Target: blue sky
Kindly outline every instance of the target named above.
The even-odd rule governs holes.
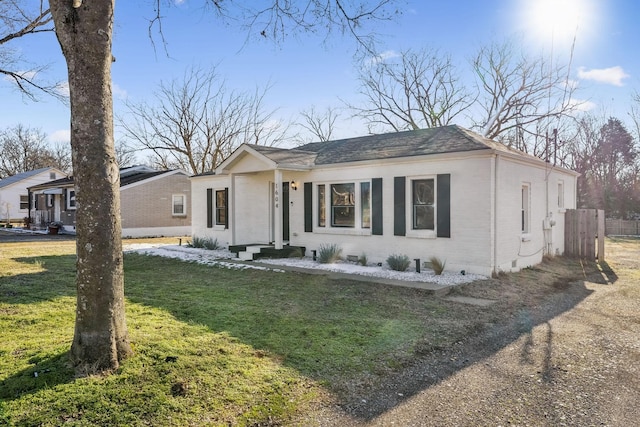
[[[314,106],[321,110],[328,106],[344,107],[342,100],[357,103],[357,71],[354,60],[354,42],[347,37],[335,36],[324,45],[321,38],[301,34],[278,45],[262,40],[247,40],[245,31],[232,24],[225,24],[201,7],[202,1],[184,0],[164,10],[163,30],[167,43],[168,57],[157,38],[155,51],[147,35],[148,19],[153,16],[153,1],[117,1],[113,50],[116,60],[112,68],[115,114],[124,113],[123,100],[152,101],[152,94],[160,82],[181,78],[189,66],[209,67],[215,65],[231,89],[249,91],[272,84],[267,96],[268,108],[278,108],[278,115],[287,119],[298,119],[298,111]],[[595,112],[625,118],[633,91],[640,90],[640,60],[637,44],[640,39],[640,3],[634,0],[551,0],[550,10],[540,6],[549,0],[478,0],[452,1],[409,0],[403,14],[394,22],[376,25],[381,40],[380,51],[392,56],[402,50],[432,46],[450,54],[461,69],[467,67],[466,62],[480,46],[508,37],[514,39],[523,50],[569,61],[569,42],[576,36],[571,77],[579,86],[577,97]],[[6,82],[0,82],[0,130],[19,123],[44,130],[52,141],[68,141],[69,115],[68,107],[44,96],[36,103],[24,99]],[[35,63],[50,63],[49,78],[66,81],[66,67],[54,34],[20,40],[12,46]],[[338,124],[336,137],[363,135],[367,130],[359,121],[349,121],[346,116]],[[461,119],[459,125],[469,126]]]

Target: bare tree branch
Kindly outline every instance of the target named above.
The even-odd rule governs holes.
[[[23,95],[32,100],[37,100],[39,92],[53,96],[59,100],[66,101],[66,96],[60,89],[60,83],[44,82],[40,78],[48,66],[34,66],[26,61],[18,51],[11,49],[11,42],[26,36],[42,33],[53,33],[54,29],[51,14],[44,0],[40,0],[37,7],[30,8],[19,0],[1,0],[0,5],[0,74],[6,76],[5,80],[11,81]]]
[[[349,105],[357,115],[365,119],[371,128],[381,127],[385,128],[390,127],[395,131],[443,126],[449,124],[472,104],[473,98],[461,82],[449,55],[442,54],[437,49],[424,49],[417,52],[407,51],[401,53],[399,63],[394,62],[378,61],[371,65],[365,65],[360,71],[361,93],[364,98],[364,106]]]
[[[567,68],[562,65],[553,65],[540,56],[532,58],[516,54],[514,47],[508,42],[481,48],[471,63],[477,79],[478,103],[483,113],[476,118],[474,127],[488,138],[497,139],[515,129],[524,134],[542,136],[538,133],[541,128],[536,125],[543,121],[548,122],[570,114],[575,111],[576,105],[571,102],[571,94],[574,89],[567,82]]]
[[[318,112],[313,105],[309,110],[305,110],[300,113],[305,123],[299,123],[299,126],[310,132],[320,141],[327,141],[331,140],[335,129],[335,123],[339,115],[334,108],[328,107],[322,112]]]
[[[162,83],[156,92],[154,105],[144,103],[128,104],[129,113],[126,120],[121,117],[119,121],[127,140],[141,148],[152,151],[152,161],[163,167],[180,168],[196,174],[211,171],[242,143],[273,145],[281,141],[287,133],[288,127],[273,118],[275,111],[264,111],[264,98],[268,89],[257,89],[252,93],[229,90],[224,80],[216,74],[215,67],[207,71],[192,67],[186,72],[182,81],[175,80],[169,83]]]

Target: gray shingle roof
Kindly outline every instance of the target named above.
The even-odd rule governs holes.
[[[497,150],[511,153],[534,159],[533,157],[492,140],[485,138],[480,135],[456,125],[442,127],[364,136],[331,141],[310,143],[294,149],[283,149],[252,145],[251,147],[268,158],[279,164],[286,164],[307,166],[332,164],[349,162],[379,160],[447,153],[483,150]]]
[[[23,180],[49,170],[53,168],[50,167],[42,168],[30,171],[23,172],[0,180],[0,188],[2,188]]]

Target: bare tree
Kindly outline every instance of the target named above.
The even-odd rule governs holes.
[[[16,126],[0,131],[0,166],[0,178],[17,174],[23,172],[46,167],[55,167],[66,172],[70,171],[70,151],[67,146],[55,145],[52,149],[46,141],[47,135],[39,129],[30,128],[21,124],[16,125]]]
[[[153,103],[127,103],[129,112],[124,119],[119,120],[126,139],[141,148],[152,151],[151,162],[163,168],[180,168],[195,174],[211,171],[242,143],[269,145],[277,144],[285,135],[287,126],[273,120],[274,111],[266,111],[263,106],[266,89],[249,93],[230,90],[226,82],[217,75],[214,68],[205,72],[195,67],[186,71],[183,79],[160,84]]]
[[[417,52],[409,51],[401,52],[398,64],[392,60],[378,60],[370,61],[361,69],[359,78],[361,85],[360,93],[364,96],[363,106],[350,106],[358,115],[366,120],[371,128],[381,127],[386,128],[390,127],[395,131],[443,126],[449,124],[473,103],[473,98],[460,80],[450,56],[435,49],[424,49]]]
[[[26,2],[22,0],[1,0],[0,5],[0,74],[4,75],[5,79],[15,84],[21,93],[32,100],[37,100],[39,93],[45,93],[65,101],[65,96],[59,89],[60,84],[48,82],[42,78],[43,72],[47,69],[47,65],[33,65],[18,50],[11,47],[14,42],[18,39],[40,33],[53,32],[53,24],[51,15],[45,0]]]
[[[301,111],[300,115],[301,115],[305,123],[299,123],[299,126],[308,131],[319,141],[327,141],[331,140],[335,130],[335,123],[340,114],[339,114],[335,108],[328,107],[322,112],[317,111],[314,105],[310,109]]]
[[[115,370],[132,351],[129,341],[124,310],[124,286],[118,168],[114,146],[113,117],[113,102],[111,88],[112,39],[114,10],[114,0],[49,0],[56,34],[68,67],[71,113],[71,140],[75,190],[77,199],[77,272],[76,276],[77,298],[75,330],[71,353],[77,375]],[[274,1],[261,10],[250,12],[250,25],[258,24],[262,26],[261,35],[280,34],[289,26],[310,31],[319,28],[338,28],[360,37],[360,29],[367,19],[385,15],[385,10],[394,0],[345,4],[341,1],[309,0],[305,2]],[[222,11],[222,7],[240,7],[236,2],[209,1],[216,10]],[[156,0],[159,20],[161,0]]]
[[[137,158],[136,154],[137,150],[130,147],[125,141],[121,140],[116,142],[115,143],[115,153],[117,162],[119,167],[122,168],[133,166],[136,162]]]
[[[572,113],[576,107],[570,98],[574,89],[568,83],[568,68],[563,65],[555,65],[541,57],[528,57],[521,53],[517,53],[512,44],[507,42],[480,48],[472,63],[477,81],[479,114],[475,117],[474,125],[486,138],[502,140],[511,145],[515,144],[508,135],[524,138],[530,135],[542,136],[539,131],[550,129],[552,120]]]

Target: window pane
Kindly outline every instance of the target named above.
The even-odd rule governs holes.
[[[24,210],[28,209],[28,196],[26,195],[20,195],[20,208],[18,209]]]
[[[182,215],[185,213],[184,208],[184,196],[174,196],[173,199],[173,214],[176,215]]]
[[[333,208],[332,225],[336,227],[353,227],[355,223],[355,209],[352,207],[337,206]]]
[[[325,185],[318,185],[318,226],[322,227],[326,227],[326,212]]]
[[[227,221],[226,214],[226,194],[224,190],[216,190],[216,224],[221,225],[226,225]]]
[[[363,182],[360,184],[361,190],[361,228],[370,228],[371,224],[371,205],[370,201],[371,199],[370,186],[370,182]]]
[[[346,183],[344,184],[332,184],[331,189],[332,226],[341,227],[355,227],[355,183]]]
[[[414,218],[413,229],[421,229],[434,230],[434,206],[419,205],[415,205],[414,208]]]
[[[434,179],[426,179],[422,180],[416,180],[412,181],[413,224],[413,229],[419,229],[434,230],[435,221],[434,196]]]
[[[413,201],[414,205],[434,205],[434,179],[427,179],[425,180],[413,180]]]

